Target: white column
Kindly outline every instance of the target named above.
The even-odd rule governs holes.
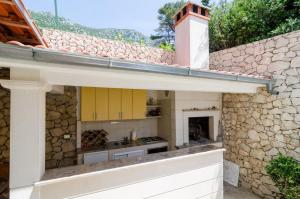
[[[36,182],[39,182],[45,171],[45,93],[50,90],[50,86],[48,84],[38,81],[7,80],[1,80],[0,83],[3,87],[10,89],[11,93],[10,122],[10,184],[11,196],[13,196],[15,191],[21,188],[30,187]]]

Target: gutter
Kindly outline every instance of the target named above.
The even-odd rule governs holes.
[[[225,74],[219,73],[212,71],[207,71],[195,70],[188,67],[184,68],[174,67],[166,65],[158,64],[154,64],[139,62],[135,62],[107,57],[97,57],[93,56],[81,55],[65,52],[63,52],[46,49],[23,47],[16,46],[5,44],[0,43],[0,57],[7,58],[18,59],[30,61],[58,64],[63,64],[102,68],[121,70],[125,70],[134,71],[156,73],[172,75],[192,77],[199,78],[204,78],[218,80],[224,80],[266,85],[269,92],[273,91],[272,90],[272,80],[258,78],[240,75],[230,74]]]

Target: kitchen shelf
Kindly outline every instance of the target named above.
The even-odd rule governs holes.
[[[161,118],[161,116],[148,116],[145,118],[150,119]]]
[[[162,106],[159,105],[147,105],[147,108],[158,108]]]

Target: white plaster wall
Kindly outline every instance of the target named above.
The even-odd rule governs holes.
[[[88,130],[99,130],[103,129],[109,133],[108,137],[109,141],[117,141],[121,140],[124,136],[130,136],[130,131],[135,130],[137,134],[137,137],[142,137],[157,136],[158,134],[158,123],[156,118],[151,118],[153,119],[136,120],[132,120],[116,122],[81,122],[81,130],[82,132]]]
[[[175,140],[176,138],[176,146],[179,146],[183,144],[188,142],[187,138],[184,138],[184,136],[183,131],[184,133],[183,124],[183,109],[191,109],[193,108],[206,109],[211,107],[214,106],[218,109],[220,109],[221,95],[220,93],[213,93],[195,92],[175,91],[175,105],[173,108],[173,112],[174,112],[172,120],[173,126],[172,132],[176,135]]]
[[[209,46],[208,25],[208,21],[200,18],[199,17],[191,16],[190,21],[190,65],[193,68],[209,69]]]
[[[37,183],[34,190],[39,194],[40,198],[47,199],[69,198],[84,199],[109,199],[113,198],[138,199],[150,198],[161,199],[193,199],[198,198],[223,199],[223,149],[212,151],[157,161],[113,169],[60,179]]]
[[[181,65],[186,66],[190,66],[193,68],[202,68],[209,69],[209,49],[208,26],[208,21],[201,18],[190,15],[175,27],[176,37],[175,42],[176,46],[176,50],[175,63]]]
[[[190,23],[188,19],[185,19],[179,24],[175,27],[175,44],[176,48],[175,63],[184,66],[190,66],[190,56],[189,58],[190,52],[190,28]]]
[[[161,113],[162,117],[158,119],[158,135],[163,138],[167,140],[168,140],[169,145],[169,149],[173,149],[173,148],[175,145],[175,138],[173,134],[172,133],[172,114],[174,114],[172,110],[172,106],[174,106],[174,96],[175,96],[173,91],[159,91],[158,94],[158,101],[161,106]]]

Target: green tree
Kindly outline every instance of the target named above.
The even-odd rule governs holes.
[[[281,154],[278,154],[280,155],[268,163],[267,167],[266,165],[266,170],[282,194],[284,199],[299,199],[300,197],[300,163],[292,157],[285,156]]]
[[[210,45],[211,51],[219,50],[255,41],[291,31],[300,29],[300,0],[234,0],[231,2],[224,1],[218,5],[213,6],[211,14],[211,18],[209,26],[210,32]]]
[[[154,31],[158,34],[151,36],[151,39],[156,41],[159,44],[163,43],[168,44],[174,44],[175,36],[175,31],[173,25],[174,25],[173,18],[173,17],[179,9],[183,6],[185,2],[184,0],[180,0],[180,1],[173,3],[166,3],[163,7],[158,10],[158,13],[159,27]]]
[[[210,2],[210,0],[203,0],[201,1],[204,6],[209,6]]]

